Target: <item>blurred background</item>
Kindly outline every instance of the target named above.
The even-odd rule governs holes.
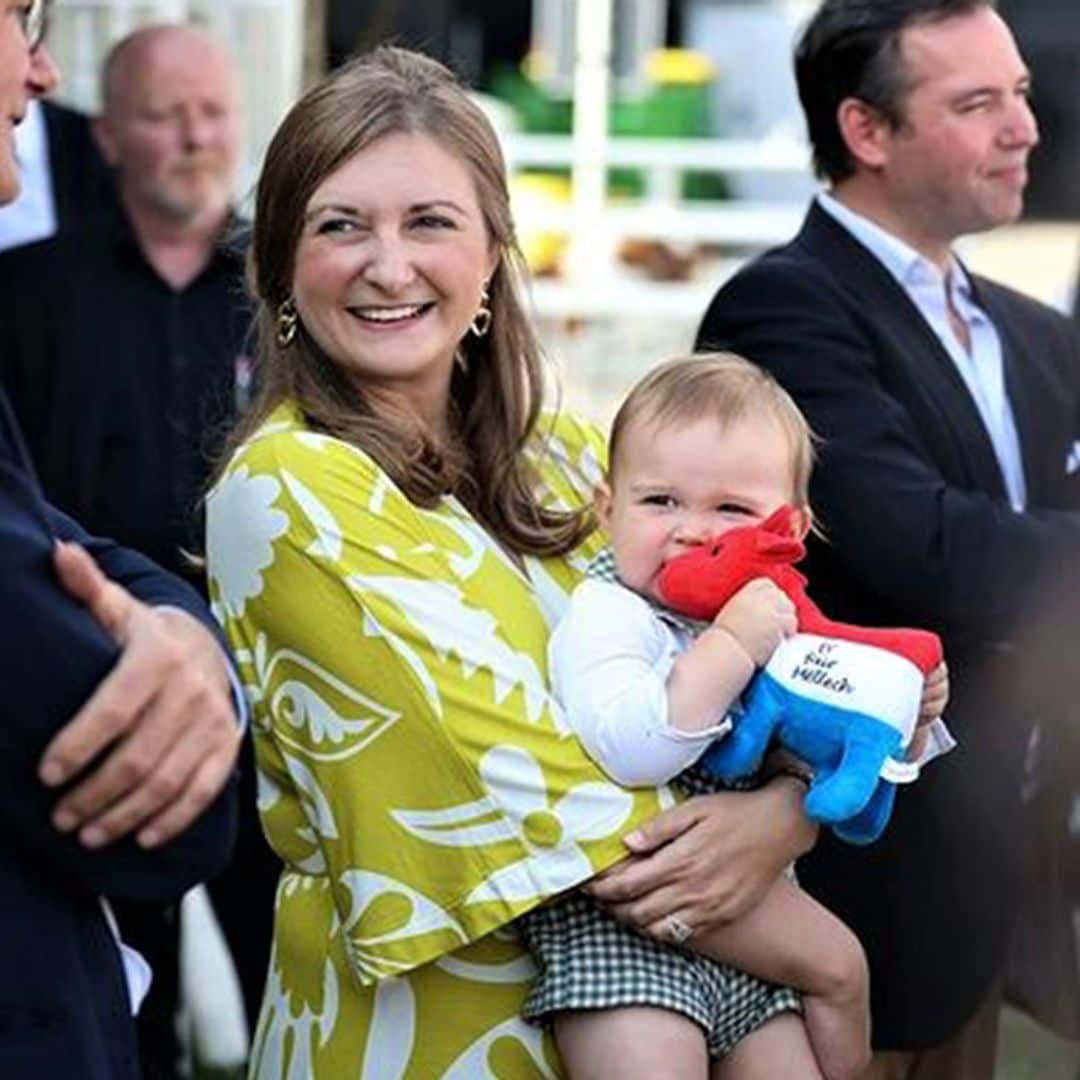
[[[587,0],[355,0],[59,0],[50,44],[67,76],[56,97],[91,112],[97,107],[97,66],[110,43],[137,25],[151,21],[197,20],[218,31],[239,55],[247,107],[239,199],[247,196],[269,135],[301,88],[355,51],[387,39],[419,47],[451,64],[476,89],[500,132],[513,171],[516,218],[534,277],[532,294],[549,354],[561,373],[565,399],[604,420],[619,392],[655,358],[688,348],[709,296],[742,259],[794,233],[813,185],[790,68],[791,43],[814,0]],[[1058,0],[1000,0],[1035,76],[1035,102],[1044,142],[1035,154],[1025,223],[965,242],[964,254],[973,267],[1064,309],[1072,306],[1080,243],[1080,4]]]
[[[604,422],[624,388],[661,357],[689,349],[700,317],[717,286],[745,259],[795,233],[814,185],[790,68],[791,44],[815,0],[58,0],[49,44],[66,76],[56,98],[92,113],[98,108],[98,69],[110,44],[140,24],[164,21],[198,21],[218,33],[236,53],[245,86],[244,158],[237,198],[245,206],[270,133],[303,87],[354,52],[386,40],[418,47],[449,63],[472,85],[499,132],[512,170],[515,215],[532,274],[532,302],[566,402]],[[1021,224],[961,243],[970,266],[1065,310],[1072,308],[1080,249],[1080,4],[1075,0],[999,0],[1034,74],[1034,103],[1044,139],[1033,160],[1027,215]],[[1000,1075],[1007,1080],[1074,1078],[1080,1061],[1078,1047],[1045,1035],[1014,1012],[1005,1019]]]

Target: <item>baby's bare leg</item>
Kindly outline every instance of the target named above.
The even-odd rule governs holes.
[[[808,1039],[806,1027],[798,1015],[788,1012],[775,1017],[741,1040],[728,1055],[714,1063],[710,1076],[711,1080],[777,1080],[781,1078],[797,1078],[801,1080],[822,1080],[822,1074]]]
[[[759,905],[738,920],[717,929],[696,934],[691,943],[694,949],[757,977],[797,989],[802,993],[805,1023],[811,1044],[825,1080],[845,1080],[858,1076],[869,1060],[868,972],[863,951],[854,935],[839,919],[793,883],[781,877]]]
[[[689,1080],[705,1080],[709,1075],[709,1061],[703,1030],[683,1013],[653,1007],[635,1006],[611,1009],[568,1011],[557,1014],[554,1020],[554,1034],[566,1071],[571,1080],[610,1080],[613,1076],[625,1080],[653,1080],[664,1075]]]

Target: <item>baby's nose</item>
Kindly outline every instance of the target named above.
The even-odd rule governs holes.
[[[685,516],[680,520],[676,534],[678,540],[682,543],[696,545],[704,543],[710,536],[710,526],[705,516],[690,514]]]

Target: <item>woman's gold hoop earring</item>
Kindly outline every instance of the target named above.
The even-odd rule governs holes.
[[[289,347],[295,338],[298,325],[298,314],[293,300],[289,298],[280,304],[277,312],[276,331],[276,340],[278,345],[284,349]]]
[[[489,295],[486,285],[481,289],[481,304],[468,329],[478,338],[484,337],[490,330],[494,314],[488,306]]]

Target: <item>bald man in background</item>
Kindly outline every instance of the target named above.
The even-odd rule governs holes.
[[[198,506],[221,440],[248,395],[254,368],[246,345],[250,320],[243,280],[243,231],[231,208],[232,189],[239,152],[239,96],[235,66],[222,44],[200,28],[173,25],[142,28],[116,44],[103,68],[103,112],[94,123],[94,134],[114,177],[118,203],[114,218],[0,255],[0,372],[48,498],[92,530],[142,552],[205,592],[201,572],[184,553],[201,550],[202,524]],[[250,739],[241,750],[240,823],[235,863],[210,889],[240,976],[249,1021],[253,1026],[268,960],[277,865],[257,825]],[[127,905],[118,913],[127,936],[149,956],[156,973],[154,988],[140,1016],[140,1049],[147,1077],[175,1075],[176,913]]]
[[[103,73],[103,112],[94,125],[95,135],[115,178],[119,206],[114,217],[71,234],[13,250],[0,258],[0,372],[48,496],[92,531],[115,537],[201,587],[198,574],[183,554],[201,545],[201,525],[195,510],[219,436],[246,395],[252,372],[245,343],[250,318],[242,282],[243,254],[235,235],[230,195],[238,156],[238,90],[233,64],[221,45],[197,27],[161,26],[139,30],[114,46]]]

